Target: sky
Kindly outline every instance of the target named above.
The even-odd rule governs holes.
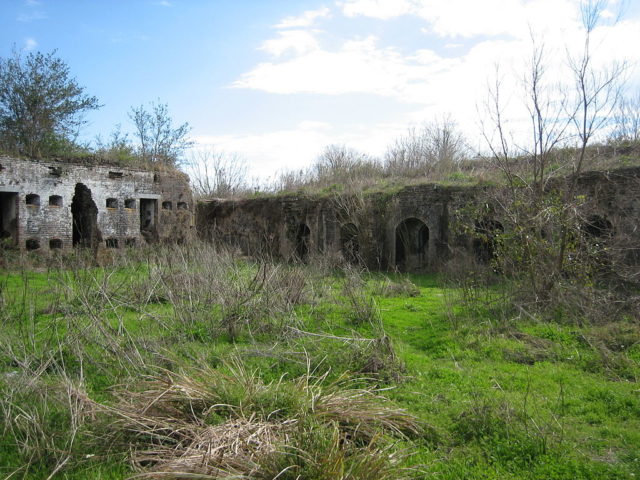
[[[546,83],[571,87],[567,57],[579,55],[584,37],[580,14],[580,0],[97,0],[0,0],[0,56],[7,57],[13,50],[50,52],[55,49],[88,94],[97,96],[103,107],[88,114],[79,139],[90,142],[98,135],[106,138],[118,123],[125,132],[133,130],[128,114],[132,106],[157,102],[167,103],[175,124],[188,122],[197,148],[236,152],[248,163],[250,175],[265,181],[286,169],[302,169],[311,164],[328,144],[343,144],[375,157],[383,157],[389,145],[412,128],[447,115],[454,119],[475,152],[487,150],[480,130],[486,128],[488,88],[499,78],[508,126],[516,132],[527,132],[522,78],[532,51],[532,38],[545,49]],[[609,69],[612,62],[628,62],[624,75],[630,93],[640,89],[640,0],[606,0],[599,27],[594,32],[592,46],[594,65],[599,69]]]

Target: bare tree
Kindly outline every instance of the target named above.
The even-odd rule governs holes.
[[[435,171],[448,171],[468,155],[467,143],[458,129],[456,124],[450,116],[446,115],[423,125],[421,129],[411,128],[406,136],[400,138],[388,149],[385,160],[385,167],[388,173],[406,176],[428,176]]]
[[[132,108],[128,116],[133,122],[136,129],[135,133],[138,143],[137,147],[139,156],[144,160],[153,163],[162,163],[172,166],[178,166],[182,161],[182,156],[187,149],[194,144],[187,136],[191,128],[187,122],[175,127],[173,125],[173,121],[169,113],[167,104],[151,102],[147,110],[144,105]]]
[[[213,149],[193,151],[187,164],[194,193],[199,197],[210,198],[220,198],[229,197],[249,190],[248,171],[246,161],[235,153],[230,153]]]
[[[313,165],[311,171],[314,181],[319,184],[325,185],[333,183],[342,183],[348,186],[361,181],[377,177],[380,173],[380,166],[376,160],[354,149],[341,145],[328,145],[323,151]]]
[[[633,94],[621,99],[614,114],[615,125],[612,135],[612,140],[615,144],[636,143],[640,143],[640,89]]]
[[[568,64],[572,75],[573,86],[562,91],[546,81],[546,53],[543,45],[533,42],[532,54],[524,81],[525,101],[531,124],[531,142],[527,145],[518,145],[507,132],[499,75],[490,90],[487,105],[490,128],[483,128],[483,132],[495,163],[504,173],[508,188],[494,202],[503,221],[509,222],[504,234],[506,240],[501,242],[504,260],[515,263],[515,271],[527,273],[530,289],[536,298],[546,295],[556,280],[567,273],[586,274],[587,264],[576,265],[574,254],[571,263],[567,261],[571,240],[580,236],[580,199],[577,192],[579,177],[585,167],[589,144],[608,122],[619,95],[621,82],[626,68],[625,64],[613,64],[602,70],[594,66],[592,38],[605,2],[588,0],[581,5],[584,33],[583,48],[578,56],[569,56]],[[553,194],[545,187],[550,176],[549,166],[555,155],[558,146],[568,144],[572,140],[576,141],[567,178]]]
[[[581,5],[582,20],[585,33],[583,48],[581,54],[576,57],[569,56],[569,64],[574,78],[574,105],[568,112],[573,123],[578,142],[577,154],[574,159],[572,175],[564,191],[563,200],[565,205],[575,201],[579,175],[583,172],[587,155],[587,147],[596,134],[610,121],[613,112],[620,98],[625,71],[629,68],[627,64],[614,62],[607,68],[599,69],[594,66],[592,42],[593,32],[598,25],[607,2],[603,0],[586,0]],[[571,235],[567,219],[570,209],[563,209],[560,245],[557,256],[558,272],[562,273],[565,267],[567,246]]]

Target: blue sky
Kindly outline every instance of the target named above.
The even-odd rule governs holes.
[[[566,81],[566,52],[580,51],[579,0],[276,0],[0,0],[0,56],[8,56],[12,49],[49,51],[56,48],[87,93],[97,96],[105,106],[89,115],[81,137],[88,140],[101,133],[105,138],[118,122],[126,130],[131,127],[127,114],[131,106],[158,100],[167,103],[176,123],[188,121],[200,148],[215,148],[237,152],[249,162],[251,174],[267,177],[284,168],[301,168],[311,163],[326,144],[343,143],[372,155],[382,156],[390,143],[410,127],[449,113],[469,137],[473,148],[484,148],[478,132],[488,83],[499,63],[514,128],[523,122],[520,77],[531,46],[529,28],[546,44],[551,82]],[[627,79],[632,90],[640,85],[637,63],[640,57],[640,0],[610,1],[603,14],[603,27],[596,32],[596,63],[604,66],[611,60],[628,61]],[[616,23],[611,20],[622,7],[623,17]]]

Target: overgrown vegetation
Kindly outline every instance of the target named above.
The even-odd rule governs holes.
[[[430,276],[376,275],[355,269],[327,271],[326,266],[280,264],[242,259],[206,244],[116,252],[108,265],[98,267],[80,251],[48,259],[26,256],[9,257],[1,280],[0,403],[3,425],[0,447],[0,472],[10,478],[127,478],[138,475],[154,478],[300,478],[315,479],[480,478],[631,479],[640,473],[638,380],[640,356],[640,320],[636,311],[579,321],[562,310],[553,317],[524,311],[508,302],[514,284],[479,264]]]

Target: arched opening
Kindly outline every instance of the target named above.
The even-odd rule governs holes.
[[[504,226],[498,221],[490,219],[484,219],[475,222],[475,237],[473,241],[473,249],[476,260],[480,263],[487,264],[496,257],[497,249],[497,240],[499,235],[504,232]]]
[[[599,238],[608,237],[612,235],[613,230],[613,226],[611,222],[605,218],[598,215],[592,215],[587,218],[586,222],[581,228],[585,235],[592,238]]]
[[[300,260],[305,260],[308,256],[309,252],[310,238],[310,228],[305,224],[303,223],[298,226],[296,233],[296,254]]]
[[[100,235],[97,225],[97,219],[98,209],[92,198],[91,192],[83,183],[78,183],[75,188],[74,195],[71,202],[72,222],[72,245],[83,247],[96,247],[99,241]]]
[[[346,223],[340,227],[340,250],[346,262],[353,264],[359,263],[360,259],[360,254],[359,231],[356,225],[352,223]]]
[[[395,233],[395,265],[401,271],[415,271],[420,270],[427,266],[428,262],[429,229],[425,223],[415,217],[403,220],[396,228]]]

